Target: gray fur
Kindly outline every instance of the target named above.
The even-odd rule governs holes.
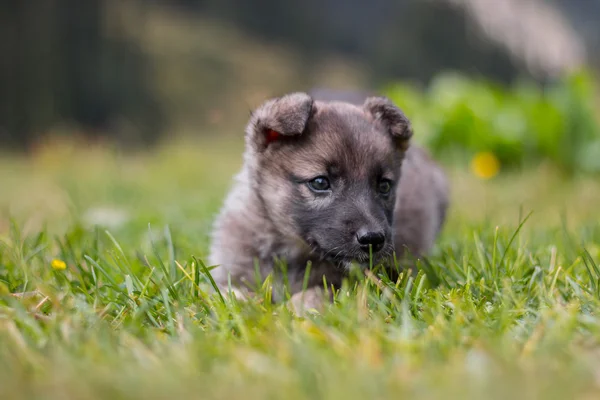
[[[375,262],[384,262],[395,251],[400,257],[409,254],[418,257],[425,254],[432,246],[443,224],[448,204],[448,183],[443,172],[422,149],[408,146],[412,132],[408,118],[391,101],[382,97],[369,97],[361,107],[347,103],[315,101],[305,93],[296,93],[266,102],[254,112],[246,129],[246,148],[243,165],[215,223],[209,260],[211,265],[219,265],[212,274],[219,285],[226,288],[229,278],[235,288],[243,293],[257,284],[255,265],[259,266],[259,273],[262,278],[274,271],[275,260],[285,260],[291,293],[301,292],[307,262],[312,263],[308,286],[313,290],[322,285],[324,275],[330,284],[339,287],[352,261],[368,266],[369,256],[357,241],[358,231],[378,232],[386,238],[380,251],[373,255]],[[325,176],[332,185],[328,192],[315,192],[308,182],[318,176]],[[264,139],[269,130],[276,130],[281,136],[273,142]],[[275,299],[281,300],[280,284],[275,286]],[[394,185],[388,195],[385,191],[388,180]]]

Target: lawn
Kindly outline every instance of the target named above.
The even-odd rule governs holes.
[[[465,161],[445,164],[452,180],[452,208],[443,235],[420,273],[392,282],[376,273],[350,280],[324,314],[295,317],[283,306],[268,303],[268,280],[259,298],[245,304],[211,292],[205,260],[212,220],[241,160],[241,140],[236,138],[171,144],[151,152],[127,155],[105,148],[84,148],[59,142],[42,146],[28,158],[4,155],[0,159],[0,399],[121,399],[238,398],[307,399],[324,398],[506,399],[600,399],[600,206],[600,185],[595,177],[565,176],[544,163],[506,172],[486,182],[470,174]]]

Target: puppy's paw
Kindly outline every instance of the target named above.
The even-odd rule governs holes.
[[[222,295],[226,298],[230,297],[235,299],[238,301],[246,301],[250,298],[250,294],[247,292],[241,289],[232,287],[231,288],[227,287],[228,288],[220,288],[220,291]]]
[[[305,315],[309,313],[321,313],[324,311],[325,307],[330,301],[330,300],[321,287],[313,287],[315,288],[310,288],[305,291],[294,294],[290,299],[287,306],[297,315]]]

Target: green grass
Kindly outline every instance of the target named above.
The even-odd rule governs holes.
[[[423,273],[394,282],[375,275],[347,283],[325,314],[296,318],[283,306],[266,303],[267,290],[257,300],[243,303],[211,293],[204,267],[211,221],[240,161],[241,142],[229,143],[202,143],[168,146],[150,154],[123,156],[105,149],[81,149],[59,144],[46,147],[29,159],[2,156],[0,166],[0,398],[86,399],[271,398],[275,399],[356,398],[487,398],[591,399],[600,396],[600,265],[600,187],[594,178],[577,177],[567,180],[546,166],[520,173],[513,172],[486,183],[475,179],[461,165],[447,166],[452,177],[453,203],[448,224]],[[93,227],[93,209],[103,214],[110,227]],[[55,258],[68,264],[64,271],[50,267]]]

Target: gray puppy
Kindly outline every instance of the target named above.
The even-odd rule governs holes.
[[[387,260],[395,252],[400,258],[408,254],[418,257],[430,249],[443,224],[448,204],[448,183],[443,171],[420,148],[408,146],[412,133],[409,121],[400,109],[385,97],[368,97],[361,106],[344,102],[317,101],[305,93],[293,93],[266,102],[253,112],[246,129],[246,148],[243,167],[215,223],[209,260],[212,265],[219,265],[213,272],[214,280],[224,289],[230,283],[238,294],[245,295],[257,282],[257,271],[262,278],[275,271],[279,260],[285,263],[288,283],[295,306],[317,307],[320,303],[324,276],[329,284],[339,287],[351,264],[367,267],[370,262],[378,263]],[[275,279],[274,300],[282,300],[281,279]],[[301,295],[307,265],[310,265],[307,292]]]

